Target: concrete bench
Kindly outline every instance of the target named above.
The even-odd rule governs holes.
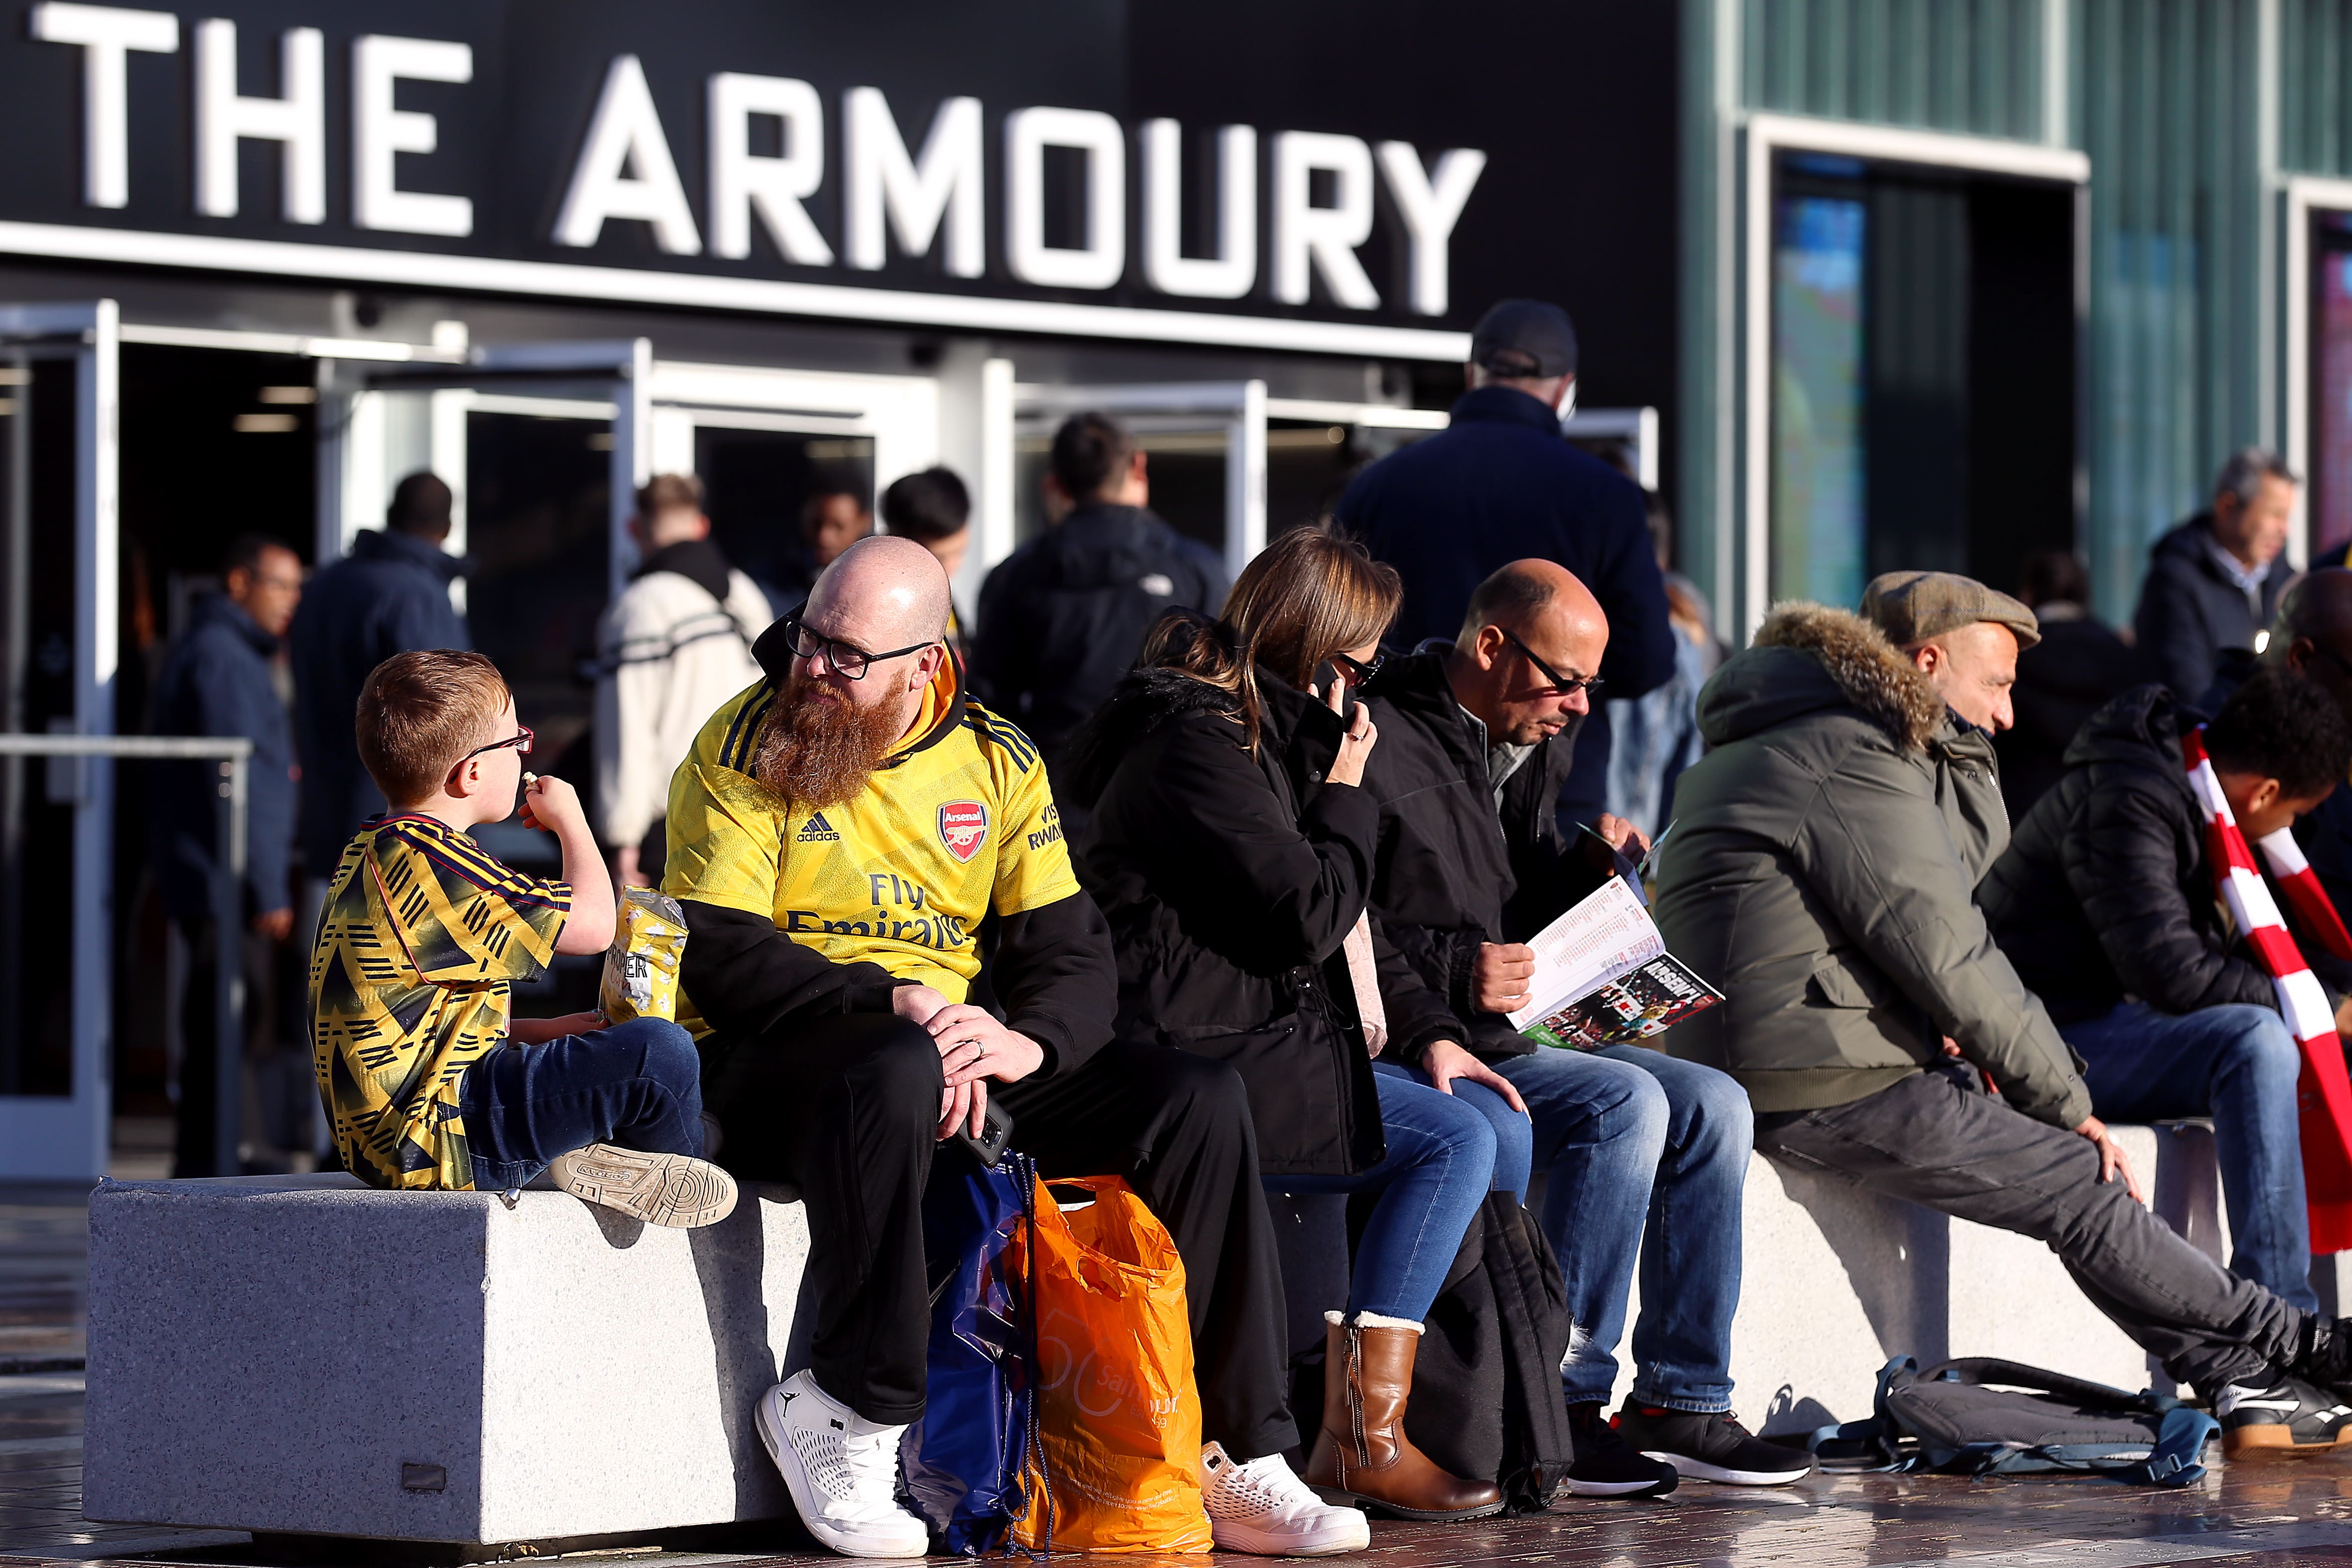
[[[727,1222],[693,1233],[649,1227],[556,1192],[525,1191],[510,1211],[496,1194],[376,1194],[345,1174],[101,1184],[90,1201],[89,1368],[83,1508],[91,1520],[472,1544],[600,1536],[789,1515],[791,1505],[750,1421],[753,1405],[785,1362],[808,1240],[802,1209],[787,1190],[751,1184]]]

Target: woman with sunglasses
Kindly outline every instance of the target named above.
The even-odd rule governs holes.
[[[1372,1068],[1376,1055],[1412,1056],[1460,1026],[1384,941],[1367,913],[1380,815],[1360,777],[1377,737],[1366,708],[1349,694],[1377,662],[1376,645],[1402,597],[1398,575],[1349,540],[1316,526],[1284,533],[1243,572],[1218,623],[1177,611],[1154,626],[1138,668],[1074,739],[1062,793],[1093,810],[1076,854],[1078,874],[1110,921],[1120,967],[1119,1038],[1164,1044],[1230,1062],[1246,1084],[1266,1187],[1278,1193],[1379,1194],[1356,1252],[1346,1313],[1329,1312],[1325,1406],[1307,1479],[1321,1489],[1409,1520],[1483,1518],[1502,1507],[1496,1486],[1451,1476],[1412,1446],[1402,1426],[1418,1334],[1491,1182],[1496,1139],[1486,1117],[1461,1099]],[[1481,1083],[1459,1083],[1461,1094],[1496,1092]]]

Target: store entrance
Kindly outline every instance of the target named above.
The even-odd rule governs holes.
[[[1806,153],[1784,153],[1778,166],[1772,209],[1769,595],[1852,606],[1871,576],[1902,568],[1950,571],[2011,591],[2030,552],[2075,547],[2076,368],[2074,189],[2055,183]]]

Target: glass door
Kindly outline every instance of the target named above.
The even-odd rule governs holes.
[[[0,307],[0,721],[8,733],[112,734],[117,652],[117,413],[119,319],[113,300],[80,304]],[[93,1181],[104,1172],[109,1144],[111,934],[115,872],[112,767],[105,760],[0,759],[0,1180]]]

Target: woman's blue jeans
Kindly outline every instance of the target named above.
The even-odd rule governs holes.
[[[1424,1086],[1391,1064],[1374,1064],[1388,1154],[1378,1165],[1351,1176],[1283,1174],[1264,1177],[1268,1191],[1296,1194],[1381,1194],[1356,1247],[1348,1306],[1349,1315],[1364,1312],[1416,1322],[1425,1319],[1460,1249],[1462,1238],[1492,1185],[1496,1143],[1487,1118],[1460,1099]]]

